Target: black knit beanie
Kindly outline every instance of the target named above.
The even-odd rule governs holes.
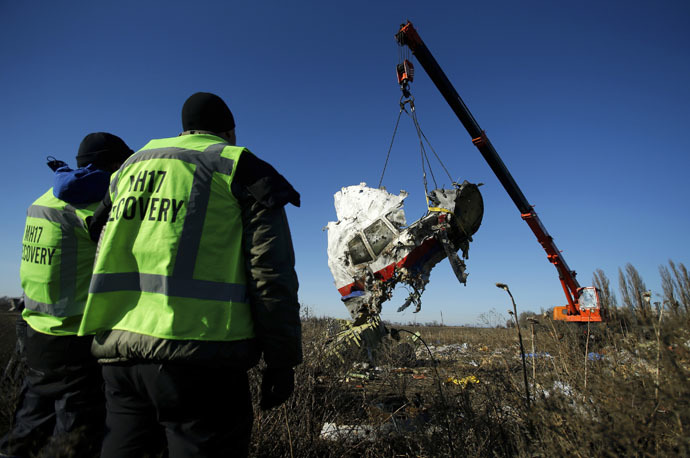
[[[124,162],[133,152],[122,139],[112,134],[103,132],[89,133],[81,142],[76,158],[78,167],[83,167],[89,164],[93,164],[99,168],[104,167],[113,162]]]
[[[235,128],[235,122],[232,113],[223,100],[218,96],[214,94],[202,92],[197,92],[188,98],[185,102],[182,108],[182,123],[184,131],[195,130],[203,130],[217,133],[221,133],[229,131]]]

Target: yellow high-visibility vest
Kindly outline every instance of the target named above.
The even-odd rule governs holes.
[[[154,140],[129,158],[113,177],[110,188],[112,208],[100,242],[80,334],[118,329],[167,339],[231,341],[254,337],[252,318],[248,302],[242,241],[241,209],[231,190],[236,167],[244,148],[231,146],[215,135],[197,134]]]
[[[83,206],[71,205],[55,197],[51,188],[34,202],[28,209],[23,241],[20,274],[21,282],[25,297],[25,308],[23,315],[28,324],[37,331],[52,335],[75,334],[86,303],[96,248],[89,236],[85,221],[97,208],[98,202]]]

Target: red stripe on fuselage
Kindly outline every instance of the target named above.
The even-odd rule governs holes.
[[[396,269],[405,268],[409,268],[413,266],[424,256],[431,251],[438,245],[438,241],[433,237],[427,239],[421,244],[396,263],[392,263],[375,272],[374,277],[378,280],[385,281],[390,279],[393,275]],[[350,294],[354,291],[360,291],[364,290],[364,285],[362,279],[357,279],[359,280],[337,289],[342,296],[346,296]]]

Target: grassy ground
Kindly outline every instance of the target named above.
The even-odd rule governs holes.
[[[285,408],[257,418],[252,452],[258,456],[670,456],[690,456],[690,436],[686,433],[690,420],[690,335],[687,317],[668,317],[659,330],[658,338],[653,323],[631,325],[624,316],[606,325],[599,324],[588,326],[559,323],[543,317],[535,328],[535,355],[526,359],[529,402],[527,398],[516,330],[503,329],[438,327],[406,328],[420,333],[429,348],[419,341],[413,342],[403,332],[401,342],[390,342],[371,364],[362,364],[367,358],[356,351],[341,360],[327,355],[328,320],[311,320],[305,323],[305,364],[298,369],[299,388]],[[526,351],[532,353],[531,329],[522,329]]]
[[[4,368],[10,356],[14,349],[15,339],[15,322],[19,314],[12,312],[0,312],[0,366]]]
[[[4,372],[7,367],[8,362],[15,349],[16,337],[15,324],[20,313],[8,312],[4,311],[0,311],[0,370]],[[9,425],[16,395],[17,385],[12,383],[5,383],[4,378],[0,386],[0,435],[6,431]]]
[[[585,326],[555,322],[543,317],[535,327],[535,354],[525,360],[529,399],[515,329],[444,327],[403,327],[399,341],[387,337],[376,352],[352,346],[338,356],[328,352],[338,325],[334,320],[310,318],[304,321],[304,364],[297,369],[297,386],[294,395],[285,405],[265,413],[256,409],[251,452],[258,457],[367,457],[419,456],[424,457],[498,456],[690,456],[690,383],[690,324],[687,316],[666,316],[659,327],[657,320],[643,322],[622,313],[607,325],[599,324]],[[4,353],[14,344],[5,331],[13,329],[12,318],[1,316]],[[533,353],[530,327],[522,329],[526,352]],[[259,383],[259,368],[250,371],[255,393]],[[73,451],[66,449],[52,456],[69,456]],[[8,418],[7,405],[3,407],[2,418]],[[425,343],[411,336],[417,331]]]

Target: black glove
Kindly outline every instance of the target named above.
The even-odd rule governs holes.
[[[56,171],[57,169],[68,165],[63,161],[57,159],[52,156],[48,156],[46,160],[47,160],[47,164],[51,169],[52,171]]]
[[[263,410],[268,410],[281,404],[287,400],[294,390],[294,370],[291,368],[266,368],[263,372],[261,391],[260,408]]]

